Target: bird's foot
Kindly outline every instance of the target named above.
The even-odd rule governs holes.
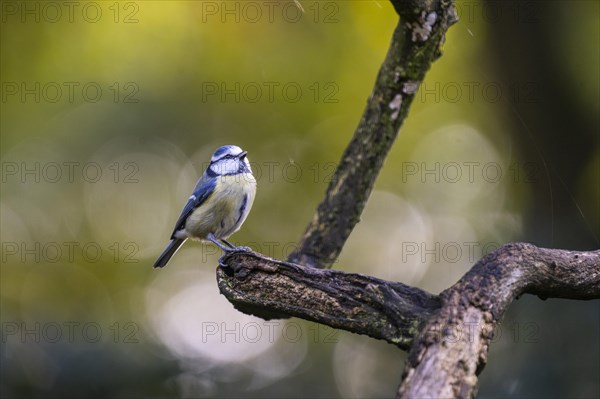
[[[220,256],[218,261],[220,266],[224,268],[231,268],[231,265],[227,264],[224,260],[230,255],[236,252],[253,252],[253,251],[250,247],[244,246],[233,246],[233,247],[225,249],[223,247],[224,253],[221,257]]]
[[[222,247],[222,248],[226,253],[237,252],[252,252],[252,250],[250,247],[242,246],[236,246],[231,243],[225,239],[221,239],[220,241],[228,246],[228,248],[226,249]]]

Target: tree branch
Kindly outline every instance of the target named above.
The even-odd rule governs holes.
[[[401,18],[393,34],[389,50],[376,79],[375,85],[354,135],[345,151],[323,199],[295,251],[288,258],[290,262],[322,268],[330,267],[340,253],[353,228],[359,220],[376,178],[406,116],[416,92],[430,66],[441,54],[440,48],[443,43],[447,29],[457,21],[453,0],[397,0],[391,2]]]
[[[478,375],[486,363],[487,353],[494,329],[513,300],[526,292],[544,298],[564,298],[586,300],[600,298],[600,251],[584,252],[539,248],[529,244],[517,243],[506,245],[484,257],[452,287],[435,296],[416,288],[363,275],[313,268],[269,258],[253,252],[233,252],[222,257],[217,272],[218,285],[221,291],[240,311],[267,319],[295,316],[334,327],[384,340],[410,352],[397,396],[404,398],[427,397],[450,397],[469,398],[475,394]]]
[[[509,244],[483,258],[457,283],[437,296],[416,288],[363,275],[326,270],[337,257],[360,216],[385,158],[408,112],[411,102],[431,63],[439,56],[445,33],[456,20],[453,0],[390,0],[402,19],[394,32],[389,50],[355,134],[345,151],[331,183],[296,251],[289,256],[290,262],[278,261],[253,252],[232,252],[221,258],[217,274],[219,288],[238,310],[267,319],[295,316],[380,339],[410,350],[398,396],[405,398],[428,397],[471,397],[475,394],[478,375],[485,365],[492,332],[513,300],[526,292],[544,298],[600,299],[600,252],[579,252],[537,248],[529,244]]]
[[[420,327],[433,312],[439,308],[439,300],[434,296],[417,288],[412,288],[400,283],[390,282],[363,275],[306,267],[269,258],[254,252],[234,252],[223,257],[220,261],[224,267],[217,268],[217,279],[220,290],[238,310],[267,319],[294,316],[356,333],[363,334],[392,343],[405,350],[409,348]]]
[[[530,244],[519,243],[505,245],[482,259],[454,285],[440,294],[442,307],[429,319],[412,348],[404,370],[403,380],[397,395],[402,398],[439,397],[470,398],[476,394],[477,376],[484,367],[493,331],[514,299],[525,293],[536,295],[543,299],[550,298],[564,298],[584,300],[600,298],[600,251],[584,252],[538,248]]]

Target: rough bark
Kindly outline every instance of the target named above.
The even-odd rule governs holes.
[[[353,332],[363,334],[392,343],[405,350],[409,349],[413,339],[419,328],[433,311],[439,308],[439,300],[434,296],[420,289],[359,274],[346,273],[339,271],[313,268],[272,259],[254,252],[235,252],[225,256],[221,260],[222,266],[217,271],[218,282],[221,293],[225,295],[238,310],[267,319],[294,316]]]
[[[527,293],[544,298],[564,298],[584,300],[600,298],[600,251],[583,252],[538,248],[530,244],[518,243],[504,246],[480,260],[460,281],[440,294],[441,307],[427,322],[412,347],[405,368],[398,396],[404,398],[438,398],[453,397],[466,398],[473,397],[476,392],[477,376],[482,370],[487,360],[487,354],[494,329],[511,303],[520,295]]]
[[[492,333],[510,304],[521,294],[531,294],[544,298],[563,298],[585,300],[600,298],[600,251],[584,252],[539,248],[530,244],[516,243],[503,246],[482,259],[454,285],[437,296],[416,288],[363,275],[333,270],[324,270],[272,259],[253,252],[234,252],[224,256],[216,273],[220,290],[240,311],[268,319],[294,316],[390,342],[402,349],[410,351],[397,397],[406,398],[472,397],[476,392],[477,376],[485,365]]]

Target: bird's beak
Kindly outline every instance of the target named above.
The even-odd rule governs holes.
[[[238,157],[238,159],[242,160],[246,157],[247,153],[247,151],[245,151],[241,153]]]

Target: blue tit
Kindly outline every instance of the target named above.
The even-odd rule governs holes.
[[[166,266],[170,259],[188,238],[211,241],[226,252],[232,251],[237,248],[226,240],[229,236],[238,231],[248,215],[254,200],[256,191],[256,181],[251,170],[246,151],[235,145],[226,145],[217,149],[213,155],[209,165],[195,187],[175,225],[170,243],[154,264],[155,268]]]

